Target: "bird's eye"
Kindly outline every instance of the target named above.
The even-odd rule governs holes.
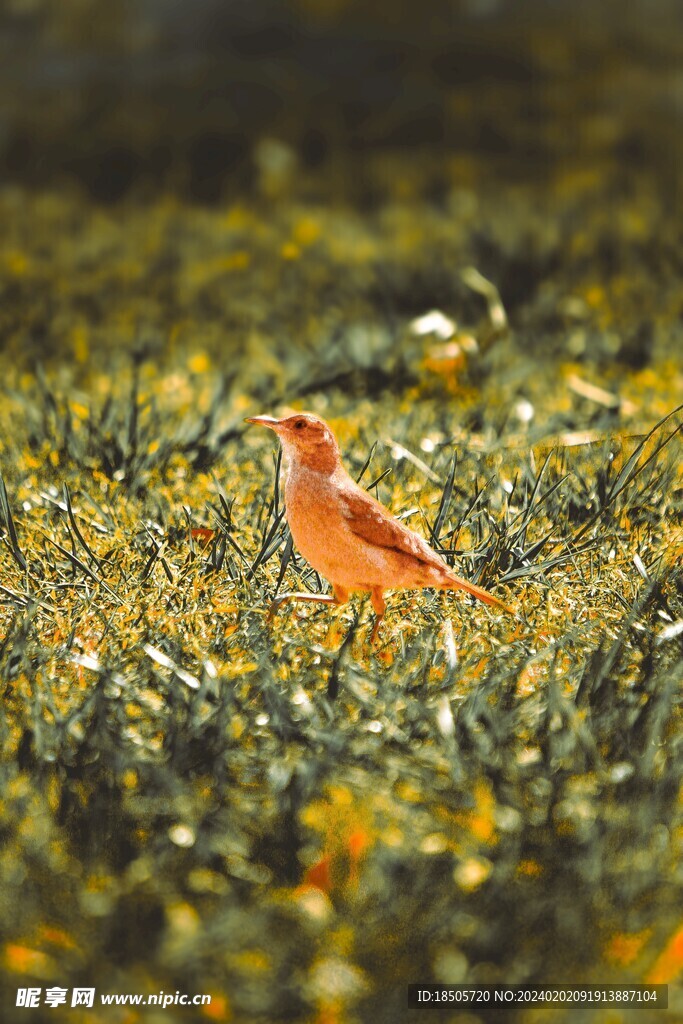
[[[294,425],[295,429],[300,430],[304,428],[306,424],[305,420],[301,419],[301,420],[296,421]]]

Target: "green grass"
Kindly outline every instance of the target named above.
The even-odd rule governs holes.
[[[555,240],[538,225],[535,254],[523,272],[510,254],[525,244],[530,208],[490,222],[502,278],[528,275],[532,290],[502,289],[512,329],[496,337],[484,306],[455,272],[477,257],[474,226],[448,224],[419,201],[394,199],[366,221],[343,209],[242,206],[208,213],[164,206],[122,209],[120,221],[70,200],[44,197],[29,212],[44,248],[21,235],[20,217],[9,217],[2,314],[9,347],[0,364],[0,673],[3,689],[0,831],[2,1002],[11,1018],[18,984],[94,985],[102,992],[212,992],[215,1017],[173,1015],[177,1020],[298,1021],[325,1024],[405,1020],[408,981],[542,982],[668,980],[679,1003],[681,874],[681,621],[683,617],[681,421],[673,280],[623,272],[591,281],[571,229],[558,213]],[[242,417],[291,403],[320,412],[338,429],[348,468],[468,575],[518,607],[513,619],[457,595],[394,594],[376,649],[370,647],[371,610],[357,598],[345,609],[267,611],[277,589],[325,587],[288,543],[273,440],[244,425]],[[484,350],[465,369],[441,369],[407,325],[435,304],[458,317]],[[615,349],[625,291],[632,305],[660,298],[655,341],[642,366],[629,347]],[[600,383],[634,406],[618,412],[577,396],[566,383],[569,371]],[[551,324],[547,297],[583,296],[582,325]],[[522,397],[534,406],[530,425],[514,411]],[[4,210],[27,211],[15,193]],[[579,357],[577,329],[590,341]]]

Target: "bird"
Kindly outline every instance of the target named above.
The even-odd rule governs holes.
[[[284,602],[294,600],[344,605],[353,592],[369,593],[376,617],[370,640],[374,644],[387,606],[384,596],[385,590],[431,588],[465,591],[481,601],[514,615],[511,608],[488,591],[458,576],[421,536],[397,520],[388,509],[366,491],[349,475],[342,462],[339,444],[331,427],[321,418],[311,413],[299,412],[279,419],[268,415],[248,417],[245,422],[269,428],[276,433],[281,443],[285,476],[284,498],[286,518],[297,549],[316,571],[332,584],[332,594],[306,593],[287,593],[276,597],[271,607],[274,614]]]

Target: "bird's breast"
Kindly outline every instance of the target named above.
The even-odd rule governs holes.
[[[287,519],[295,544],[302,555],[318,572],[330,579],[340,581],[340,570],[348,559],[351,535],[342,513],[339,495],[332,477],[303,467],[290,466],[285,485],[285,500]]]
[[[334,490],[329,481],[321,474],[303,467],[291,467],[287,475],[285,487],[285,500],[287,519],[295,541],[305,555],[303,548],[309,538],[316,537],[339,513],[335,499]]]

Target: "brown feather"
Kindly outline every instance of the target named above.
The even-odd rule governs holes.
[[[500,608],[511,614],[515,613],[509,606],[486,590],[456,575],[437,553],[427,543],[422,537],[399,522],[378,502],[349,478],[348,484],[343,490],[342,515],[353,533],[372,545],[397,551],[414,558],[419,562],[442,572],[444,582],[431,584],[441,589],[462,589],[483,602]]]
[[[368,543],[378,547],[396,550],[434,568],[449,569],[438,554],[432,550],[423,538],[399,522],[377,501],[349,479],[350,486],[344,487],[342,494],[342,515],[350,530]]]
[[[461,589],[465,591],[483,602],[500,608],[504,610],[509,614],[516,614],[512,608],[489,592],[482,588],[458,576],[449,570],[448,582],[444,584],[444,589]]]

